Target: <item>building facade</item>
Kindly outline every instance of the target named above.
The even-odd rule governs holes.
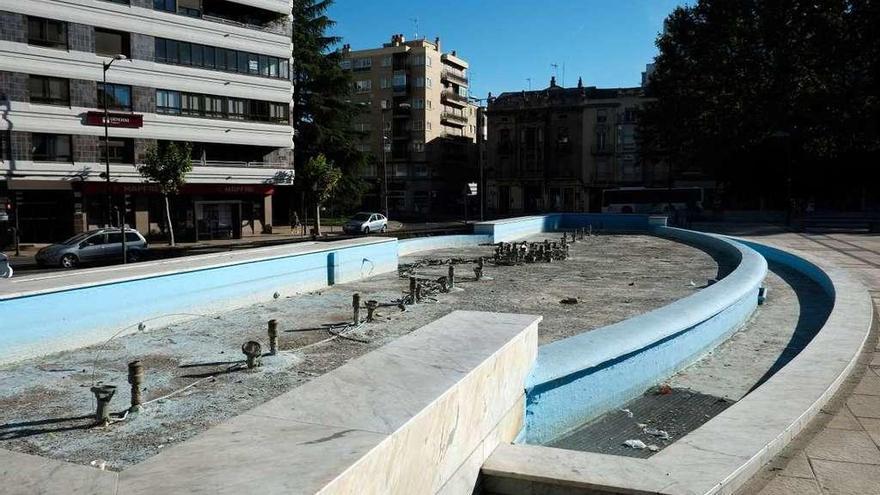
[[[343,47],[343,68],[351,71],[354,86],[353,99],[366,109],[355,121],[355,129],[361,133],[360,149],[374,156],[376,166],[364,171],[365,179],[373,186],[365,200],[365,206],[384,211],[386,197],[391,217],[423,218],[462,213],[466,183],[476,179],[476,105],[468,98],[468,76],[469,64],[454,52],[442,53],[439,37],[432,42],[424,39],[406,40],[403,35],[397,34],[379,48],[353,51],[349,45]]]
[[[639,160],[636,139],[636,110],[645,101],[642,88],[624,88],[604,89],[583,86],[581,81],[575,88],[563,88],[557,85],[554,78],[545,90],[504,93],[488,101],[488,156],[486,168],[486,206],[488,215],[498,216],[547,211],[600,211],[602,190],[615,187],[665,185],[666,177],[661,169],[643,163]]]
[[[126,223],[149,235],[162,235],[165,229],[164,203],[154,184],[146,183],[136,170],[147,149],[171,142],[192,143],[194,166],[181,193],[173,198],[172,221],[180,238],[238,237],[270,229],[274,190],[291,182],[293,146],[290,113],[291,4],[286,0],[0,0],[0,200],[14,210],[1,217],[19,223],[22,241],[51,242],[88,229],[117,222],[124,211]],[[109,140],[104,139],[104,99],[109,109]],[[109,155],[110,185],[106,184],[105,159]]]

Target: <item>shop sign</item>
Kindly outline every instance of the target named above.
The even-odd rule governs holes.
[[[139,128],[143,127],[143,115],[139,114],[117,113],[107,113],[108,127],[121,128]],[[90,111],[86,113],[86,125],[100,126],[104,126],[104,113],[99,111]]]

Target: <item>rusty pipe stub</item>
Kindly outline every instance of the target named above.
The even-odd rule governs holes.
[[[276,355],[278,348],[278,323],[276,319],[270,319],[267,324],[267,328],[270,348],[269,353],[271,355]]]
[[[455,266],[450,264],[448,268],[448,284],[449,290],[453,290],[455,287]]]
[[[356,325],[360,323],[360,313],[361,299],[359,293],[354,293],[352,296],[353,320],[353,324]]]
[[[378,307],[379,303],[375,300],[368,300],[365,302],[365,306],[368,312],[367,315],[367,322],[373,322],[375,315],[375,311]]]
[[[141,392],[144,378],[144,369],[141,361],[137,360],[128,364],[128,382],[131,386],[130,412],[139,412],[142,408],[142,396]]]
[[[246,357],[246,361],[248,369],[252,369],[261,365],[262,349],[261,345],[255,341],[248,341],[242,345],[242,351]]]
[[[104,426],[109,424],[110,417],[109,404],[115,394],[117,387],[112,385],[99,385],[91,387],[91,391],[95,396],[97,403],[95,418],[95,426]]]

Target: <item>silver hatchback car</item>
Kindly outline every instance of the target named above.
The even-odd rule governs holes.
[[[66,268],[72,268],[82,264],[119,261],[123,259],[122,231],[118,228],[105,228],[82,233],[72,237],[61,243],[50,245],[38,251],[35,257],[36,262],[40,265],[59,266]],[[125,234],[127,257],[127,261],[134,262],[144,259],[148,249],[148,243],[140,233],[132,229],[126,229]]]
[[[355,215],[343,225],[343,231],[350,234],[359,233],[368,234],[378,232],[384,233],[387,229],[387,218],[383,215],[379,213],[360,212]]]

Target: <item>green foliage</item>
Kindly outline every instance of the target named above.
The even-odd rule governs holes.
[[[360,170],[365,166],[368,156],[356,149],[358,134],[353,128],[352,122],[354,117],[363,111],[360,107],[351,102],[352,81],[350,75],[340,68],[341,54],[333,49],[341,39],[325,34],[335,23],[325,15],[333,0],[293,0],[293,21],[294,25],[292,74],[294,83],[294,105],[293,116],[296,168],[299,169],[321,154],[341,168],[342,176],[336,201],[348,205],[357,205],[366,186],[360,178]]]
[[[313,203],[320,205],[325,203],[332,198],[342,176],[342,172],[329,161],[326,156],[320,154],[315,157],[310,159],[298,172],[298,179],[302,182],[303,186]]]
[[[640,139],[645,158],[672,161],[678,174],[695,171],[745,189],[759,177],[782,177],[790,172],[779,169],[789,156],[805,194],[815,193],[822,185],[821,169],[835,163],[844,168],[837,172],[867,175],[866,163],[880,151],[878,92],[880,85],[880,36],[880,3],[875,0],[699,0],[692,5],[677,8],[666,20],[664,33],[656,40],[660,52],[647,91],[655,100],[645,106],[640,117]]]
[[[163,147],[152,146],[146,150],[144,164],[138,168],[139,173],[148,181],[156,183],[164,194],[176,194],[185,183],[185,177],[192,169],[192,162],[191,158],[192,146],[189,142],[184,144],[170,143]]]

